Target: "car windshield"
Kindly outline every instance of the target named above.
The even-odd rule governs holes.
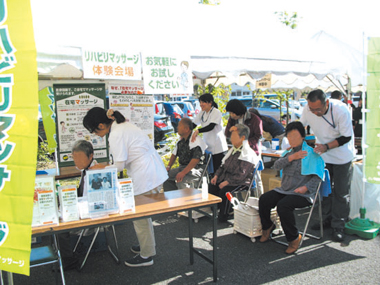
[[[174,112],[176,112],[180,114],[182,114],[183,113],[181,109],[177,104],[173,104],[173,106],[172,104]]]

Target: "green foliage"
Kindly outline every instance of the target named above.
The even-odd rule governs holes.
[[[38,143],[37,160],[37,170],[51,168],[48,166],[50,166],[55,163],[54,162],[49,154],[49,150],[48,146],[47,141],[43,141]]]
[[[198,3],[200,4],[207,5],[220,5],[221,0],[200,0]]]
[[[275,12],[276,15],[278,15],[278,20],[279,18],[280,22],[294,30],[297,26],[299,19],[297,12],[293,12],[289,13],[287,11],[283,11],[281,12]]]

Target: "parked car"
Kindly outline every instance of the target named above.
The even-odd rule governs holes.
[[[248,97],[240,97],[234,98],[241,101],[247,108],[248,109],[252,107],[253,105],[253,101],[251,96],[246,96]]]
[[[259,114],[268,115],[274,118],[279,121],[280,119],[280,107],[279,103],[269,99],[257,98],[254,100],[254,104],[253,106],[261,113]],[[295,114],[298,120],[301,116],[302,112],[298,111],[299,110],[289,108],[289,116],[293,111]],[[283,115],[282,119],[283,118],[285,118],[287,112],[286,107],[282,106],[281,108]]]
[[[159,110],[159,114],[162,114],[163,110],[164,110],[166,114],[170,117],[172,125],[174,128],[175,132],[177,132],[177,129],[179,121],[183,118],[184,114],[181,109],[178,105],[174,103],[165,102],[161,101],[163,102],[156,102],[156,104]]]
[[[304,98],[300,98],[299,101],[299,103],[301,107],[305,107],[307,103],[307,100]]]
[[[174,129],[171,123],[171,121],[170,117],[165,114],[166,115],[155,114],[154,117],[154,143],[156,147],[162,146],[163,145],[167,143],[166,139],[166,135],[174,132]],[[156,112],[158,110],[157,106],[156,108]]]
[[[185,102],[187,101],[180,102],[182,101],[177,101],[175,102],[169,102],[172,103],[177,104],[182,110],[184,114],[184,117],[189,118],[192,120],[195,118],[195,111],[193,106],[191,102]]]
[[[198,114],[201,110],[200,104],[198,99],[186,99],[182,101],[184,102],[188,102],[192,103],[193,107],[194,107],[195,115],[199,115]]]

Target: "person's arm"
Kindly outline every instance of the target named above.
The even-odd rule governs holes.
[[[287,154],[286,156],[276,160],[274,164],[274,169],[279,170],[283,169],[284,168],[289,165],[292,161],[304,158],[307,154],[307,151],[303,151],[301,150],[296,152]]]
[[[202,133],[211,131],[212,130],[213,130],[216,125],[215,123],[211,123],[205,127],[201,128],[195,131],[198,131],[198,133]]]
[[[305,184],[306,188],[307,188],[307,192],[311,193],[315,193],[320,182],[321,182],[321,178],[320,177],[316,175],[312,175],[311,179]],[[306,193],[305,191],[303,194]]]
[[[234,125],[232,121],[233,119],[231,117],[228,119],[227,126],[225,128],[225,136],[226,138],[230,138],[231,134],[230,128]]]
[[[171,155],[171,156],[169,160],[168,164],[166,168],[167,171],[169,171],[174,163],[177,157],[176,155],[172,154]]]

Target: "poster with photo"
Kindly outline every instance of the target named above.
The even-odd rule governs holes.
[[[126,178],[124,179],[119,179],[118,182],[119,198],[119,202],[120,214],[130,213],[131,212],[135,212],[135,204],[133,188],[133,183],[131,178]]]
[[[85,177],[88,191],[88,203],[89,215],[92,217],[107,215],[111,213],[117,213],[119,209],[117,201],[117,168],[106,168],[104,169],[92,170],[88,170]]]
[[[143,94],[139,95],[135,94],[109,94],[109,101],[110,109],[116,110],[123,114],[127,121],[137,126],[148,136],[150,140],[154,143],[154,99],[153,95],[149,95]]]
[[[94,107],[98,107],[105,108],[105,84],[53,84],[56,108],[56,132],[58,144],[58,162],[60,167],[65,166],[73,166],[74,164],[71,154],[71,150],[76,141],[83,139],[91,142],[94,148],[94,158],[99,162],[103,162],[108,161],[108,143],[105,136],[102,138],[94,134],[90,134],[83,126],[83,119],[87,112]]]

